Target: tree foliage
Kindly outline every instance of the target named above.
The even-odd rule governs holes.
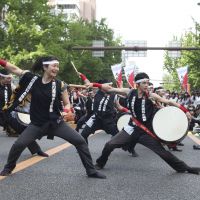
[[[114,35],[113,30],[109,28],[104,19],[90,23],[81,19],[68,21],[62,14],[56,15],[52,13],[50,8],[47,4],[47,0],[7,0],[5,1],[1,1],[0,8],[1,13],[6,7],[6,16],[0,19],[1,20],[0,31],[0,44],[2,48],[0,50],[0,56],[10,61],[23,68],[29,69],[36,57],[44,55],[53,55],[59,58],[60,64],[60,77],[67,82],[74,82],[79,80],[70,62],[73,61],[79,70],[87,75],[89,79],[94,80],[105,78],[111,79],[112,77],[110,66],[121,61],[121,56],[120,52],[106,52],[103,58],[93,58],[91,51],[71,51],[72,46],[92,46],[92,40],[104,40],[106,46],[110,45],[115,46],[120,44],[120,39],[114,39]]]
[[[200,51],[182,51],[181,56],[180,58],[170,58],[166,52],[164,64],[164,69],[166,69],[174,80],[174,85],[172,86],[176,89],[179,88],[180,90],[180,84],[176,84],[179,82],[178,77],[176,70],[177,68],[182,67],[188,65],[189,67],[189,84],[191,85],[191,89],[195,90],[200,88]],[[182,47],[200,47],[200,25],[196,22],[194,21],[195,28],[195,32],[190,31],[190,32],[185,33],[185,34],[181,39]]]

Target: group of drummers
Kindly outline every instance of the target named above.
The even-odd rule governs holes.
[[[187,173],[199,174],[200,167],[191,167],[168,151],[165,147],[176,149],[176,145],[186,136],[188,128],[188,122],[200,123],[195,121],[188,109],[182,105],[166,98],[159,94],[159,89],[153,91],[149,86],[150,82],[149,76],[145,72],[138,73],[135,77],[136,89],[123,87],[117,88],[113,87],[109,80],[100,80],[95,83],[90,82],[85,75],[77,71],[77,75],[82,79],[84,85],[80,86],[74,86],[68,85],[62,81],[56,79],[59,69],[59,62],[57,58],[53,56],[45,56],[37,59],[33,65],[31,71],[24,70],[0,58],[0,64],[3,68],[0,72],[0,96],[1,100],[0,109],[0,125],[3,126],[8,135],[19,135],[17,139],[11,148],[8,157],[7,162],[0,174],[2,176],[6,176],[10,175],[16,166],[17,161],[24,149],[28,147],[32,154],[36,153],[41,156],[48,156],[37,144],[36,139],[40,139],[46,135],[48,139],[52,139],[56,136],[62,138],[75,146],[89,178],[106,178],[106,176],[97,170],[104,168],[112,151],[116,148],[129,151],[134,157],[138,154],[134,151],[136,143],[140,143],[157,154],[172,168],[179,173]],[[94,134],[96,130],[103,130],[112,137],[105,145],[100,156],[94,166],[90,153],[88,141],[89,135]],[[20,77],[19,84],[13,91],[11,85],[11,77],[10,72]],[[75,130],[68,125],[68,121],[75,121],[77,126]],[[163,127],[163,125],[171,122],[177,123],[171,127]],[[42,72],[41,76],[37,75],[38,72]],[[177,116],[181,117],[177,120]]]

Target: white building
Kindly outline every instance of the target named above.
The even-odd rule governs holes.
[[[65,15],[66,19],[79,18],[80,18],[80,5],[79,0],[49,0],[49,5],[51,6],[52,10],[52,12],[56,15],[62,13]]]
[[[89,21],[90,22],[96,19],[96,0],[49,0],[48,5],[52,7],[52,12],[57,15],[58,14],[62,12],[66,17],[66,19],[78,18],[82,18]]]

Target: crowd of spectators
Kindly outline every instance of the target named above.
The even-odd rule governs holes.
[[[181,104],[187,107],[192,106],[194,106],[195,109],[200,103],[200,91],[196,91],[191,93],[191,96],[188,92],[180,93],[173,91],[174,92],[166,91],[166,97],[169,98],[169,99]]]

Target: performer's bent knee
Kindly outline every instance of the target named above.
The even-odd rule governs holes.
[[[106,143],[104,147],[104,149],[112,150],[116,148],[117,148],[116,144],[115,144],[110,141]]]
[[[13,145],[13,149],[14,148],[18,149],[25,148],[29,145],[27,144],[25,144],[21,142],[16,141]]]

